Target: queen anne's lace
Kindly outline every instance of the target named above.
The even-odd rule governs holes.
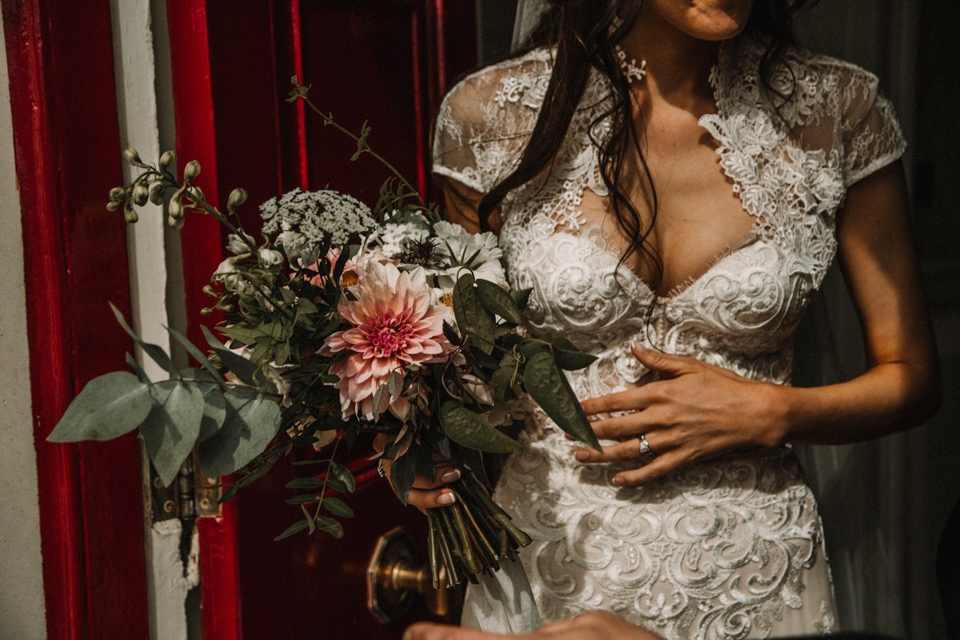
[[[835,216],[850,185],[900,156],[905,145],[888,101],[878,97],[876,77],[852,65],[797,49],[787,50],[787,63],[773,79],[774,87],[793,96],[776,111],[761,88],[758,71],[763,44],[743,38],[725,43],[711,78],[719,113],[702,117],[699,124],[715,138],[722,168],[755,224],[751,233],[669,297],[660,297],[619,261],[597,224],[587,222],[581,207],[587,189],[602,199],[609,194],[600,180],[594,139],[604,140],[608,125],[599,119],[610,89],[600,74],[594,74],[550,171],[511,193],[503,203],[501,241],[513,288],[533,288],[525,320],[531,333],[558,332],[599,358],[593,365],[568,377],[581,400],[619,391],[652,378],[629,352],[632,340],[669,353],[696,357],[754,379],[789,385],[792,367],[792,337],[812,291],[818,287],[836,252]],[[545,622],[593,608],[610,609],[671,639],[745,638],[829,630],[836,619],[815,501],[787,449],[755,449],[700,463],[637,489],[618,489],[609,482],[616,468],[577,465],[569,443],[540,415],[524,435],[530,446],[509,460],[496,495],[535,541],[523,558]],[[484,193],[515,168],[542,104],[551,69],[551,51],[540,49],[469,76],[445,100],[437,121],[434,172]]]

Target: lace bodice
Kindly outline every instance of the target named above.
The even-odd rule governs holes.
[[[594,73],[551,171],[510,194],[502,205],[502,243],[512,286],[534,288],[526,318],[533,332],[560,331],[600,358],[589,370],[572,376],[580,397],[592,397],[637,382],[644,372],[628,351],[631,339],[670,353],[694,356],[753,378],[788,383],[792,364],[791,339],[812,290],[818,287],[836,252],[835,217],[849,185],[900,156],[905,145],[888,101],[877,95],[877,78],[853,65],[796,49],[788,50],[786,68],[773,79],[775,87],[789,94],[791,77],[795,79],[794,98],[777,113],[762,92],[757,70],[764,46],[753,39],[743,38],[725,43],[711,77],[718,113],[701,117],[700,124],[717,141],[720,164],[755,223],[751,234],[722,254],[704,274],[667,297],[658,297],[618,259],[597,227],[586,224],[580,208],[586,188],[603,198],[608,192],[599,178],[597,150],[590,137],[603,140],[607,123],[598,120],[610,88],[598,73]],[[435,172],[484,194],[515,167],[537,117],[550,76],[552,51],[543,48],[468,77],[446,99],[439,114],[434,152]]]
[[[754,379],[789,385],[792,367],[792,338],[812,291],[819,286],[837,250],[834,221],[850,185],[900,156],[905,146],[889,102],[877,95],[877,78],[854,65],[791,48],[773,86],[794,97],[777,112],[762,92],[758,71],[763,44],[747,37],[724,43],[711,77],[718,112],[698,121],[716,142],[719,163],[753,223],[751,232],[720,254],[705,272],[662,297],[620,262],[616,246],[585,213],[586,203],[609,195],[599,176],[597,147],[590,140],[603,140],[609,126],[601,118],[610,87],[600,74],[594,72],[555,160],[541,177],[510,193],[501,205],[501,242],[512,287],[533,289],[524,320],[531,333],[556,331],[599,358],[588,368],[568,375],[580,400],[622,390],[653,378],[629,351],[632,340],[671,354],[692,356]],[[619,467],[577,464],[572,445],[541,419],[529,421],[526,449],[509,458],[495,495],[535,542],[521,555],[544,622],[596,608],[609,609],[672,640],[748,638],[830,631],[836,620],[816,503],[789,450],[757,448],[698,463],[638,488],[618,488],[610,480]],[[552,51],[540,49],[469,76],[446,97],[439,114],[434,145],[435,172],[484,194],[515,167],[536,120],[551,73]]]

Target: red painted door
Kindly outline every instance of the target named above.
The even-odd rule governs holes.
[[[107,640],[147,639],[148,630],[139,449],[135,433],[108,443],[52,444],[45,440],[74,396],[93,377],[124,367],[124,355],[133,345],[108,319],[110,301],[130,316],[124,221],[104,208],[109,189],[122,183],[109,3],[98,0],[2,0],[3,30],[7,56],[16,165],[23,231],[31,390],[39,486],[40,527],[47,633],[52,640],[102,639]]]
[[[298,105],[285,103],[292,74],[311,87],[310,98],[345,127],[357,132],[366,119],[373,129],[368,142],[430,197],[428,135],[434,111],[452,78],[476,64],[474,2],[459,0],[168,0],[178,152],[182,160],[198,158],[203,168],[199,184],[223,203],[232,187],[246,187],[250,203],[261,202],[294,187],[338,189],[373,204],[387,173],[369,157],[350,163],[355,146]],[[384,628],[366,610],[365,571],[377,537],[400,524],[422,539],[425,524],[419,513],[402,507],[368,461],[369,445],[359,444],[350,457],[358,483],[357,491],[347,498],[357,516],[344,522],[345,536],[339,541],[323,533],[299,534],[277,543],[272,539],[300,517],[298,507],[283,503],[294,493],[283,488],[299,468],[283,462],[225,507],[221,518],[200,521],[204,640],[291,638],[396,638],[408,620]],[[196,323],[200,308],[210,303],[200,291],[219,261],[223,243],[219,230],[208,220],[195,220],[184,229],[184,264],[190,337],[203,344]],[[245,227],[256,228],[256,205],[246,205]]]

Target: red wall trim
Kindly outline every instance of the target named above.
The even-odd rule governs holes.
[[[17,173],[22,213],[31,384],[38,469],[41,540],[48,638],[113,640],[148,637],[139,447],[135,435],[107,443],[56,446],[45,440],[71,400],[87,380],[123,366],[124,353],[132,347],[110,319],[108,300],[129,313],[129,295],[123,218],[104,209],[107,191],[122,182],[120,162],[109,7],[106,3],[87,0],[64,3],[35,0],[2,0],[3,25],[8,61]],[[75,27],[83,23],[82,38]]]

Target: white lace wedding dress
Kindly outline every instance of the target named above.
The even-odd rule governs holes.
[[[745,37],[724,44],[712,78],[718,114],[704,116],[699,123],[714,138],[720,164],[754,223],[753,232],[716,259],[704,274],[661,298],[619,261],[584,208],[608,196],[598,174],[597,151],[589,138],[604,139],[605,122],[595,122],[609,89],[599,73],[593,75],[555,162],[543,177],[511,193],[503,203],[501,240],[512,286],[533,289],[525,318],[530,333],[557,331],[599,358],[591,367],[567,376],[581,400],[618,391],[651,379],[628,349],[632,340],[671,354],[692,356],[754,379],[790,385],[793,335],[811,293],[820,283],[837,250],[833,223],[848,186],[902,155],[904,142],[888,101],[877,97],[876,77],[852,65],[792,48],[774,83],[788,92],[791,75],[796,81],[793,99],[776,113],[764,98],[757,72],[763,44]],[[789,448],[752,448],[683,468],[658,481],[634,488],[618,488],[610,481],[616,469],[608,465],[581,465],[573,457],[578,444],[569,442],[543,417],[532,416],[523,438],[529,446],[509,458],[495,497],[534,541],[521,556],[544,623],[604,608],[671,639],[758,638],[835,630],[836,613],[816,502]],[[551,69],[551,51],[542,49],[475,73],[452,90],[438,115],[433,171],[483,194],[515,167],[542,102]]]

